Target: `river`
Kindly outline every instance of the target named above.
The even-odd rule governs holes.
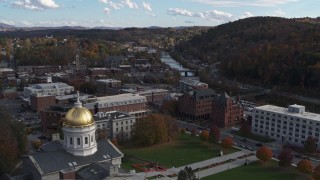
[[[168,65],[173,69],[175,69],[179,71],[187,71],[190,69],[185,68],[178,62],[172,58],[169,54],[170,53],[165,52],[161,52],[161,62],[162,62]],[[187,72],[187,76],[194,76],[194,73],[192,72]],[[179,73],[182,75],[184,74]]]

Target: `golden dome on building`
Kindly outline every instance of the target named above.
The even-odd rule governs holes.
[[[78,97],[76,104],[75,102],[75,107],[74,107],[68,111],[65,117],[64,123],[62,123],[66,126],[80,127],[92,125],[94,123],[94,119],[91,113],[87,108],[83,107],[82,106],[81,102],[79,100],[79,94]]]

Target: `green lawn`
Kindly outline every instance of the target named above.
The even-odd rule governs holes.
[[[132,156],[156,163],[160,165],[168,168],[175,167],[179,167],[185,165],[212,158],[218,156],[221,149],[221,145],[201,141],[199,137],[190,136],[189,134],[181,134],[176,140],[166,143],[159,145],[143,148],[126,149],[122,149],[122,152],[128,157],[132,157]],[[125,158],[123,165],[123,169],[132,169],[130,164],[134,163],[131,159]],[[231,153],[237,151],[236,149],[232,149],[227,153]]]
[[[203,178],[201,179],[204,180],[215,180],[219,179],[224,180],[234,180],[236,177],[236,180],[302,180],[307,179],[306,176],[299,173],[293,168],[295,167],[283,168],[279,168],[277,164],[278,163],[273,161],[266,164],[262,165],[258,162],[256,162],[252,163],[247,166],[243,166],[226,171],[213,175]]]

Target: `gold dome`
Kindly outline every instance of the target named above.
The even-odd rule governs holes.
[[[94,122],[93,116],[92,115],[90,111],[84,107],[74,107],[68,111],[65,117],[64,125],[68,126],[79,127],[88,126],[93,124]]]

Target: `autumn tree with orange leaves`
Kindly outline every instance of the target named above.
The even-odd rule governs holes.
[[[300,172],[308,174],[312,173],[313,169],[312,163],[308,160],[307,159],[303,159],[299,161],[297,165],[297,168]]]
[[[259,148],[256,153],[256,157],[261,161],[264,163],[270,160],[271,160],[272,156],[272,151],[269,147],[265,146],[263,146]]]
[[[209,138],[209,132],[207,130],[203,130],[200,134],[200,138],[205,141],[207,141]]]
[[[221,143],[223,144],[221,144],[223,148],[228,149],[232,148],[233,146],[233,139],[230,137],[225,137],[222,141]]]

